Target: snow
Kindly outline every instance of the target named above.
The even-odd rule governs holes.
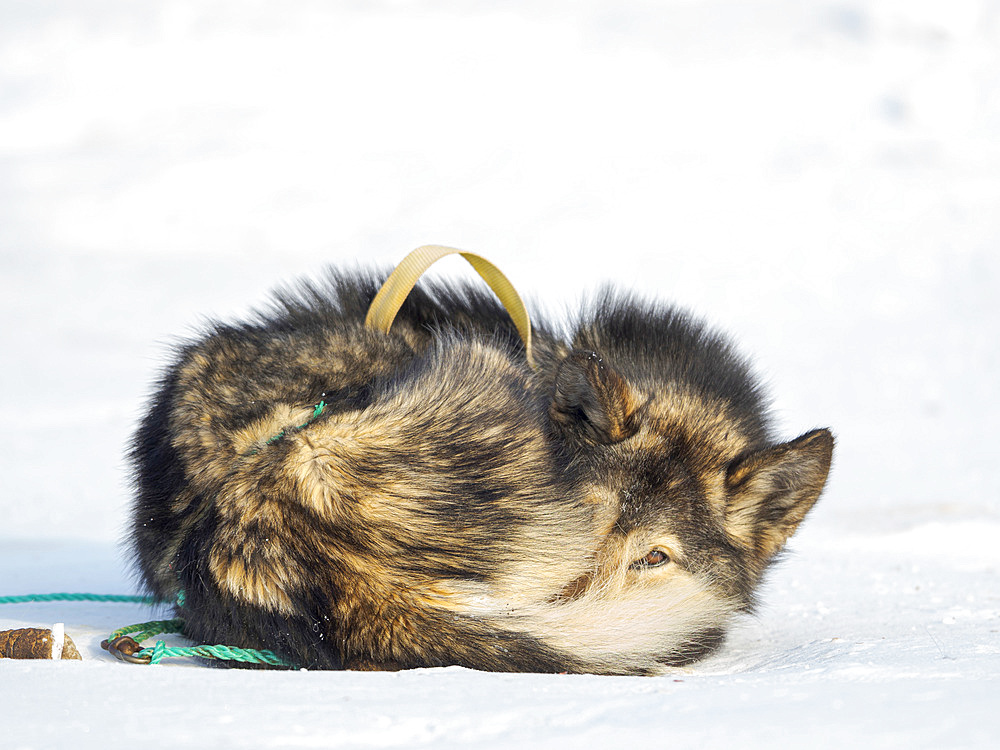
[[[78,603],[0,605],[0,628],[64,624],[84,662],[0,662],[0,747],[617,747],[637,742],[705,747],[994,747],[1000,744],[1000,493],[995,477],[1000,367],[1000,1],[638,0],[323,3],[58,1],[0,7],[0,273],[1,425],[0,595],[62,591],[125,593],[134,589],[119,546],[129,495],[123,449],[169,345],[211,317],[236,317],[264,301],[267,290],[333,263],[393,263],[418,244],[434,242],[475,250],[495,261],[523,292],[556,314],[607,280],[687,306],[732,333],[769,381],[783,435],[829,424],[839,437],[830,487],[769,579],[759,615],[740,624],[720,654],[659,679],[483,674],[451,667],[394,674],[224,671],[178,662],[145,668],[111,660],[97,645],[114,628],[156,616],[139,605]],[[449,258],[437,273],[468,273]]]

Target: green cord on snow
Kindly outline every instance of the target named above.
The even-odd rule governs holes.
[[[172,657],[196,657],[289,667],[296,667],[297,665],[283,659],[269,650],[248,649],[223,645],[205,645],[190,647],[168,647],[164,640],[159,640],[151,647],[146,647],[133,654],[136,660],[148,660],[148,664],[158,664],[162,659]],[[124,627],[114,631],[107,640],[112,642],[119,637],[135,633],[132,640],[139,642],[160,634],[183,634],[184,619],[176,618],[171,620],[152,621]]]
[[[58,601],[87,601],[110,602],[123,602],[149,604],[164,603],[156,597],[136,595],[105,595],[82,593],[54,593],[52,594],[37,594],[17,596],[0,596],[0,604]]]
[[[189,647],[168,647],[164,641],[158,639],[153,646],[136,651],[129,660],[158,665],[164,658],[177,657],[197,657],[295,668],[299,666],[285,660],[271,651],[220,645],[205,645]],[[11,604],[37,602],[68,601],[126,602],[154,605],[170,603],[156,597],[137,595],[106,595],[83,593],[54,593],[11,596],[0,596],[0,604]],[[181,617],[168,620],[159,620],[122,627],[113,632],[104,643],[110,643],[123,636],[129,636],[137,643],[160,634],[183,634],[184,621]],[[184,603],[184,590],[178,593],[176,605],[182,607]]]

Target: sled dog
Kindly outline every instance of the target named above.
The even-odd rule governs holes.
[[[724,337],[680,310],[610,289],[588,300],[565,331],[536,320],[533,368],[506,312],[487,291],[466,283],[422,283],[407,297],[389,334],[364,327],[365,313],[386,274],[332,271],[326,280],[277,294],[271,307],[245,322],[212,325],[201,337],[177,347],[133,439],[130,455],[136,490],[129,541],[141,580],[148,592],[171,601],[183,590],[178,612],[192,640],[272,650],[292,662],[309,668],[386,669],[457,665],[484,670],[642,675],[694,661],[717,647],[736,614],[751,611],[762,574],[817,500],[828,476],[834,441],[829,429],[814,430],[786,443],[776,439],[768,420],[765,397],[747,362]]]

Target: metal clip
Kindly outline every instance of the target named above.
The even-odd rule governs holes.
[[[137,657],[134,654],[144,649],[141,645],[128,635],[122,635],[110,641],[106,640],[101,642],[101,647],[106,650],[120,660],[130,663],[141,664],[149,664],[151,661],[151,656]]]

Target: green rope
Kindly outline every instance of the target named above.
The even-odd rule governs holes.
[[[86,601],[109,602],[123,602],[149,604],[164,603],[155,597],[136,595],[105,595],[82,593],[54,593],[52,594],[36,594],[17,596],[0,596],[0,604],[59,601]]]
[[[167,647],[164,641],[160,640],[151,648],[145,648],[137,653],[136,657],[143,657],[150,656],[150,664],[158,664],[163,658],[176,657],[197,657],[221,660],[237,661],[243,663],[267,664],[272,666],[295,667],[296,665],[286,661],[272,652],[267,650],[245,649],[222,645],[206,645],[194,647],[186,647],[174,648]]]
[[[134,654],[135,658],[144,659],[149,658],[149,664],[159,664],[164,658],[179,657],[196,657],[289,667],[297,667],[294,663],[288,662],[269,650],[248,649],[223,645],[205,645],[189,647],[168,647],[164,640],[159,640],[151,647],[146,647]],[[177,619],[154,621],[127,626],[114,631],[107,640],[112,641],[121,636],[133,634],[133,639],[138,643],[159,634],[183,634],[184,619]]]
[[[182,634],[184,621],[178,617],[170,620],[159,620],[122,627],[112,633],[109,637],[109,641],[124,635],[138,634],[133,639],[140,642],[156,635],[168,633]]]
[[[297,667],[294,663],[289,662],[269,650],[248,649],[223,645],[205,645],[190,647],[168,647],[164,641],[158,639],[153,646],[144,648],[134,654],[139,659],[150,658],[149,664],[158,664],[163,658],[180,657],[197,657],[287,667]],[[136,595],[106,595],[83,593],[54,593],[13,596],[0,596],[0,604],[11,604],[35,602],[68,601],[123,602],[154,605],[170,603],[156,597]],[[115,630],[108,638],[108,642],[127,634],[138,643],[161,634],[183,634],[184,621],[181,617],[168,620],[158,620],[126,626]],[[177,606],[183,606],[185,593],[181,589],[176,600]],[[317,407],[317,415],[322,408]]]

